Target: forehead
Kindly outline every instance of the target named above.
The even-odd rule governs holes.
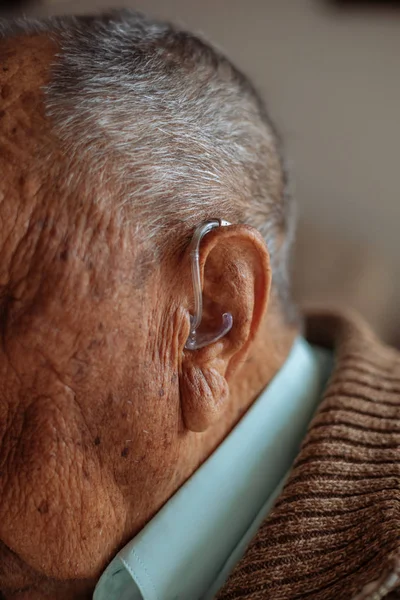
[[[0,38],[0,125],[1,155],[2,161],[12,165],[20,158],[29,159],[37,139],[45,135],[46,131],[43,100],[43,87],[49,82],[51,65],[54,60],[57,49],[57,44],[47,36],[43,35],[21,35]]]
[[[45,36],[19,36],[0,38],[0,170],[2,175],[0,179],[0,215],[2,226],[0,237],[2,259],[1,264],[8,264],[18,238],[29,225],[39,206],[39,198],[43,196],[45,181],[42,165],[43,160],[42,149],[49,146],[50,140],[49,132],[44,114],[43,87],[48,81],[51,62],[56,51],[54,43]]]
[[[38,193],[43,187],[40,175],[37,167],[40,160],[37,149],[45,135],[42,95],[41,89],[48,79],[50,61],[55,51],[52,43],[44,36],[20,36],[0,39],[0,189],[0,217],[1,221],[0,242],[0,284],[3,292],[11,282],[12,276],[10,272],[12,263],[20,243],[30,226],[37,204]]]
[[[0,174],[0,289],[25,275],[28,266],[37,265],[37,269],[46,270],[47,263],[54,263],[54,255],[60,258],[60,269],[74,254],[91,270],[101,272],[103,277],[108,277],[106,262],[114,273],[118,272],[118,260],[122,253],[134,257],[134,243],[110,208],[110,195],[102,188],[101,201],[85,177],[78,156],[75,161],[64,151],[45,113],[45,86],[49,83],[58,48],[57,43],[46,34],[7,36],[0,39]],[[133,242],[128,245],[128,237]]]

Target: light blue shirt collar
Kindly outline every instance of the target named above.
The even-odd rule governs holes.
[[[322,393],[331,369],[332,359],[330,353],[312,347],[300,337],[295,343],[285,364],[226,439],[208,459],[135,538],[120,551],[101,576],[94,593],[94,600],[210,600],[221,587],[272,506],[283,485]]]

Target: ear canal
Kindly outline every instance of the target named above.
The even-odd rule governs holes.
[[[223,337],[232,329],[233,323],[233,318],[231,313],[224,313],[222,316],[222,322],[221,326],[217,331],[209,332],[201,332],[197,330],[193,330],[190,335],[185,345],[185,349],[194,350],[200,349],[213,343],[217,341]]]

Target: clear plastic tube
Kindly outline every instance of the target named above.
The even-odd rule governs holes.
[[[232,328],[233,322],[233,316],[229,313],[223,313],[221,328],[215,332],[200,333],[198,330],[202,320],[203,305],[199,258],[200,260],[200,244],[205,235],[215,228],[221,226],[226,226],[230,224],[226,221],[218,219],[214,219],[206,222],[199,226],[195,231],[191,244],[190,252],[192,277],[194,296],[194,315],[190,316],[191,330],[188,339],[185,345],[185,349],[196,350],[216,341],[225,335]]]

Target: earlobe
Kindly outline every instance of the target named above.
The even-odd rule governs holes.
[[[213,368],[202,368],[195,363],[185,369],[181,379],[181,394],[182,412],[185,425],[187,429],[196,432],[200,432],[204,431],[214,423],[224,409],[229,396],[229,389],[228,384],[224,376],[219,373],[217,369]]]

